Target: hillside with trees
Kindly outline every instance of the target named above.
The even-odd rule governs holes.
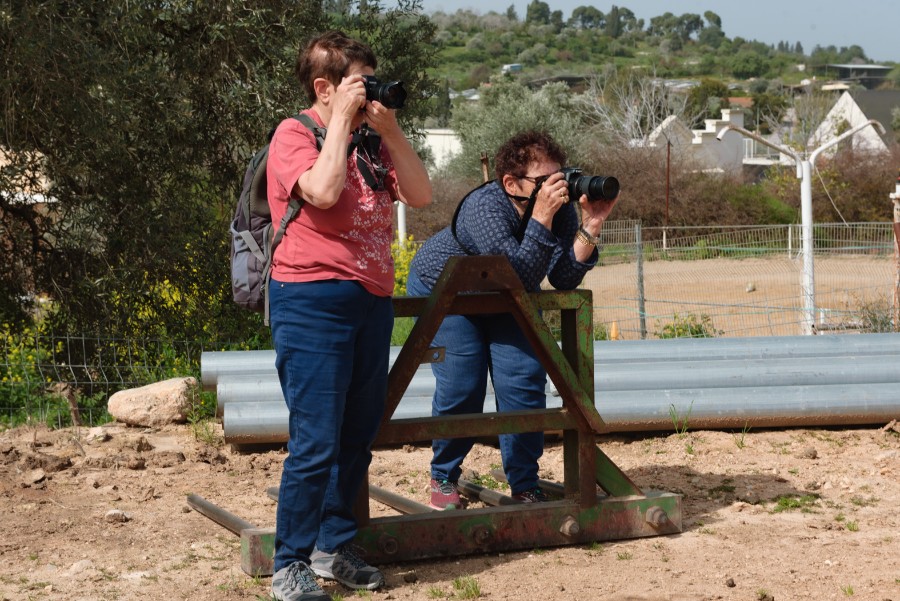
[[[798,41],[786,40],[773,45],[726,35],[727,26],[715,12],[673,14],[668,12],[649,20],[637,19],[630,9],[613,5],[606,14],[593,6],[579,6],[568,17],[541,0],[534,0],[527,6],[527,13],[520,17],[511,5],[503,15],[492,11],[482,15],[464,9],[451,14],[437,12],[429,15],[437,30],[436,39],[440,46],[437,65],[430,73],[459,91],[486,82],[506,64],[522,64],[520,77],[531,79],[569,75],[591,75],[609,66],[639,68],[663,78],[690,78],[713,77],[729,82],[763,79],[786,85],[795,84],[828,64],[870,62],[862,46],[839,47],[831,46],[804,49]],[[900,84],[900,70],[895,69],[890,79],[892,86]]]
[[[481,15],[465,10],[430,15],[439,42],[436,65],[428,72],[439,84],[426,127],[451,127],[459,134],[462,150],[436,177],[441,180],[435,210],[412,218],[410,231],[419,239],[445,224],[462,193],[480,180],[482,154],[489,156],[511,132],[527,127],[547,128],[566,146],[571,161],[589,173],[616,174],[628,199],[617,207],[617,217],[638,219],[649,226],[664,225],[662,198],[672,197],[672,222],[685,225],[781,223],[798,221],[799,184],[790,168],[778,167],[742,175],[705,173],[681,158],[645,148],[650,133],[672,114],[694,129],[703,127],[704,120],[718,118],[725,107],[743,111],[745,127],[802,151],[840,93],[821,89],[827,78],[826,65],[870,62],[862,47],[814,47],[808,55],[799,42],[784,41],[773,45],[726,35],[727,26],[715,12],[675,15],[669,12],[645,22],[626,7],[613,6],[605,13],[592,6],[580,6],[567,16],[540,0],[533,0],[521,19],[512,6],[505,12]],[[892,189],[900,154],[895,147],[891,156],[872,157],[843,152],[832,160],[821,160],[814,194],[818,221],[890,221],[890,210],[884,200]],[[900,67],[895,66],[880,86],[900,89]],[[882,124],[900,131],[900,107],[895,108],[893,123]],[[840,204],[830,201],[839,189]],[[503,65],[517,64],[516,70],[503,69]]]

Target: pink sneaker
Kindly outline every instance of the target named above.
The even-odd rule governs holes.
[[[439,510],[462,509],[461,500],[456,483],[445,480],[439,480],[431,479],[431,497],[430,506],[435,509]]]

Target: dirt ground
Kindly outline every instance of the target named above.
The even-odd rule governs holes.
[[[683,494],[684,530],[678,535],[381,566],[388,582],[383,590],[362,596],[333,583],[324,585],[336,600],[364,597],[378,600],[461,599],[693,600],[900,599],[900,426],[891,428],[751,430],[747,432],[697,431],[601,436],[597,443],[640,487]],[[25,427],[0,433],[0,594],[1,600],[118,600],[179,599],[228,601],[267,598],[270,578],[251,578],[240,570],[239,537],[188,507],[185,496],[193,492],[261,528],[274,526],[275,504],[264,492],[279,482],[283,450],[239,454],[214,440],[222,431],[213,430],[198,438],[198,428],[187,425],[151,430],[113,424],[97,428],[59,430]],[[428,447],[378,448],[369,476],[374,484],[426,503]],[[483,475],[501,462],[496,447],[479,443],[465,465]],[[562,475],[562,444],[551,439],[541,462],[541,477],[558,481]],[[372,500],[372,515],[388,515],[394,511]]]

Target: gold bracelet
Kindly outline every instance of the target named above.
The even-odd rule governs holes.
[[[594,236],[590,234],[581,226],[578,230],[576,236],[579,241],[586,245],[596,247],[600,247],[600,240],[598,236]]]

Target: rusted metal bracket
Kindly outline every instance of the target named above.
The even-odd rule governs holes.
[[[583,290],[527,293],[506,257],[452,257],[429,297],[394,299],[394,315],[418,317],[390,372],[386,410],[375,444],[395,444],[444,438],[473,437],[522,432],[563,431],[564,482],[553,487],[560,500],[533,504],[505,504],[500,498],[493,507],[440,512],[365,483],[355,509],[360,528],[355,543],[362,548],[368,562],[377,563],[563,545],[678,533],[682,526],[681,497],[675,494],[642,490],[596,445],[596,436],[606,429],[594,403],[593,312],[591,291]],[[398,420],[391,419],[419,364],[433,357],[430,345],[446,314],[512,313],[562,398],[562,408]],[[271,574],[272,555],[265,556],[274,546],[274,529],[254,531],[254,544],[242,545],[242,569],[251,575]],[[405,515],[370,518],[369,495],[398,510]],[[542,317],[542,312],[560,310],[560,345]]]

